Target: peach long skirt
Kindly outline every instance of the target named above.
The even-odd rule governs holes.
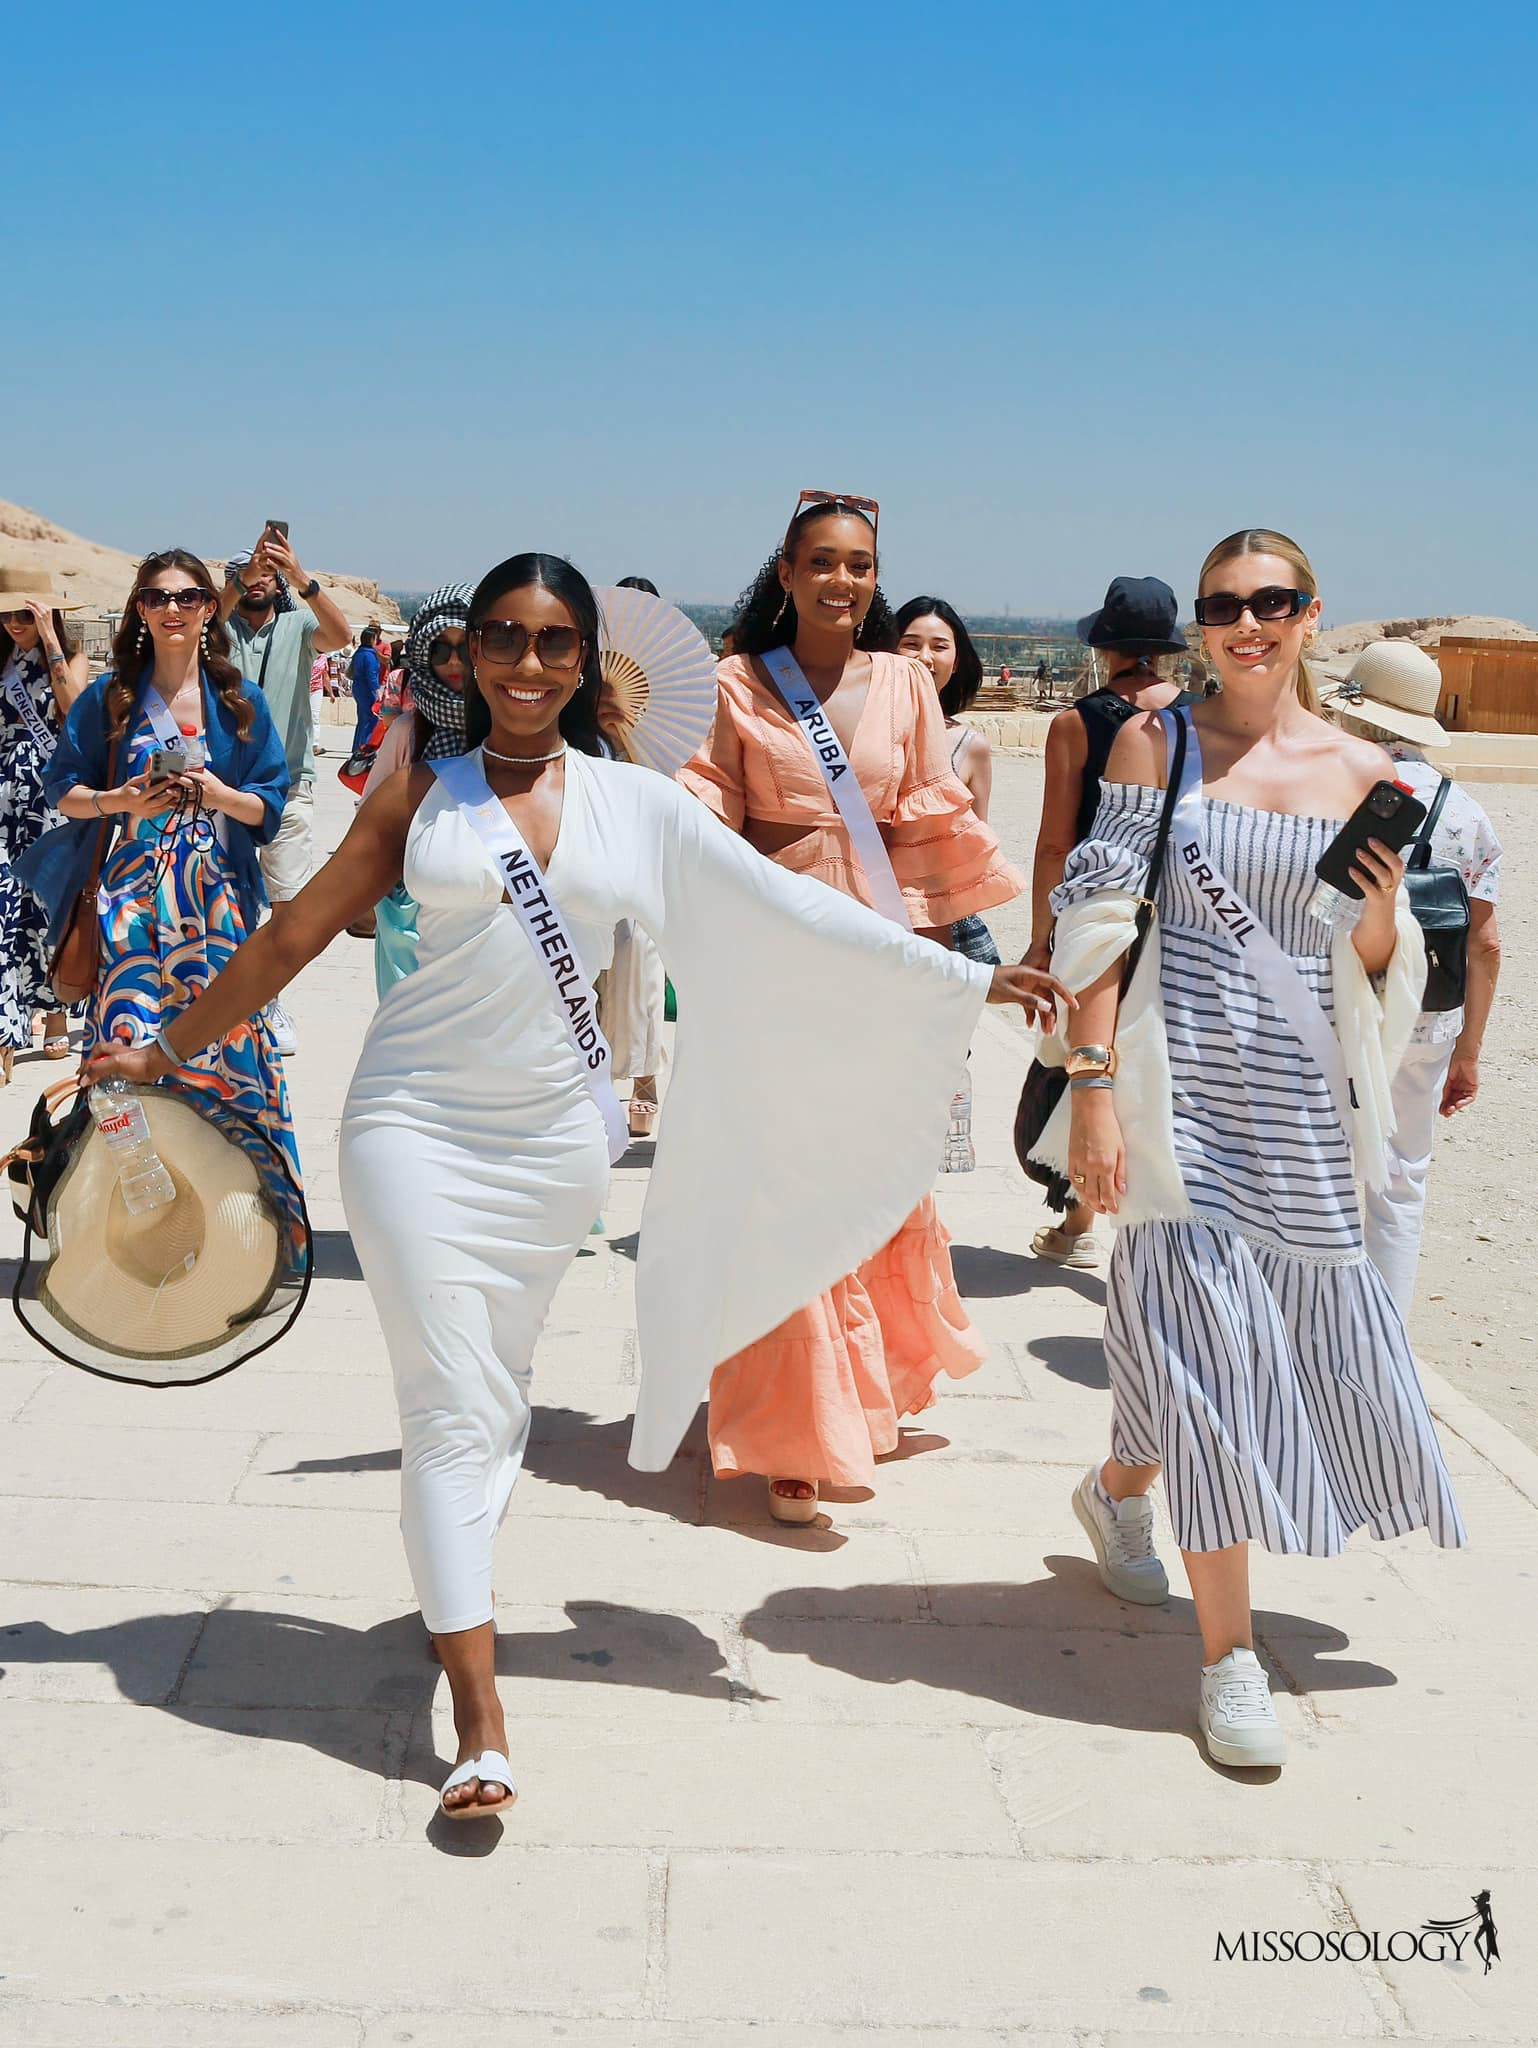
[[[854,1272],[759,1341],[723,1362],[712,1375],[709,1404],[709,1439],[715,1473],[723,1478],[746,1473],[816,1480],[843,1487],[873,1484],[876,1458],[897,1447],[899,1418],[931,1406],[937,1376],[964,1377],[983,1364],[987,1347],[970,1325],[955,1285],[947,1235],[932,1196],[925,1197],[893,1239]]]

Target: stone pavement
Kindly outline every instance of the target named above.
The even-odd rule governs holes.
[[[924,2048],[1321,2038],[1520,2042],[1538,2037],[1538,1881],[1532,1831],[1538,1461],[1458,1394],[1430,1386],[1473,1540],[1466,1554],[1436,1554],[1422,1536],[1327,1563],[1256,1557],[1259,1633],[1291,1747],[1285,1771],[1245,1778],[1206,1763],[1192,1724],[1198,1653],[1189,1601],[1133,1610],[1099,1588],[1068,1498],[1107,1424],[1098,1275],[1062,1275],[1026,1255],[1039,1214],[1007,1156],[1024,1043],[1008,1018],[988,1012],[973,1055],[982,1170],[941,1184],[963,1290],[994,1349],[988,1366],[910,1424],[873,1497],[833,1501],[824,1527],[788,1533],[766,1523],[759,1483],[713,1484],[698,1427],[669,1473],[640,1476],[623,1459],[636,1375],[632,1272],[648,1147],[618,1170],[604,1223],[563,1286],[537,1364],[534,1442],[498,1551],[500,1662],[522,1799],[507,1821],[451,1828],[433,1808],[453,1748],[444,1686],[425,1654],[396,1528],[398,1438],[383,1346],[339,1207],[334,1142],[346,1077],[372,1001],[369,948],[344,938],[304,978],[293,1003],[303,1038],[292,1071],[321,1275],[302,1324],[278,1350],[201,1390],[123,1389],[47,1361],[9,1317],[0,1330],[0,2042],[47,2048],[479,2048],[563,2042],[606,2048]],[[1398,1931],[1465,1914],[1489,1887],[1502,1961],[1216,1962],[1220,1930]],[[47,1067],[27,1061],[0,1106],[0,1138],[17,1135]],[[323,829],[339,838],[346,812],[323,762]],[[729,1161],[700,1163],[732,1200]]]

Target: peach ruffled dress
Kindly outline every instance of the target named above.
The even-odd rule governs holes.
[[[978,1369],[987,1350],[970,1325],[955,1286],[946,1232],[928,1195],[889,1243],[837,1285],[716,1369],[710,1387],[709,1437],[716,1474],[756,1473],[858,1487],[873,1483],[875,1458],[897,1447],[899,1418],[931,1405],[937,1376],[962,1377]],[[878,653],[849,756],[884,838],[914,929],[940,928],[1013,899],[1025,886],[953,771],[941,709],[928,670],[904,657]],[[730,657],[718,668],[719,706],[710,739],[678,779],[735,831],[747,820],[806,827],[805,836],[773,857],[781,866],[818,879],[874,908],[871,892],[809,742],[772,685],[759,679],[747,657]]]

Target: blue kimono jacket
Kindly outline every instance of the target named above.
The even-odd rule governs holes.
[[[235,883],[238,905],[248,933],[253,932],[267,900],[256,848],[271,841],[278,830],[291,783],[285,753],[264,697],[248,680],[241,686],[255,713],[246,739],[238,738],[233,718],[204,671],[202,683],[206,746],[211,770],[231,787],[262,797],[263,821],[253,828],[227,816],[227,857]],[[87,879],[98,820],[70,820],[41,837],[15,865],[19,877],[40,899],[48,912],[52,944],[62,939],[64,922]],[[109,786],[111,747],[106,731],[105,692],[110,676],[102,675],[75,701],[43,778],[47,800],[54,805],[78,783],[98,790]],[[137,720],[147,676],[135,705],[130,731]],[[119,762],[126,760],[126,742],[119,742]]]

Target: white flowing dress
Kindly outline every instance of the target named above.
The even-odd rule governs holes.
[[[687,794],[648,770],[567,753],[563,816],[546,877],[591,979],[608,961],[616,923],[631,917],[655,940],[681,998],[673,1081],[644,1211],[636,1283],[642,1371],[630,1457],[638,1469],[662,1469],[681,1442],[717,1363],[755,1341],[885,1244],[932,1182],[956,1074],[988,990],[989,970],[904,932],[843,894],[767,862]],[[356,1249],[387,1339],[402,1418],[402,1530],[422,1613],[435,1634],[467,1629],[491,1619],[491,1541],[511,1498],[528,1436],[532,1353],[556,1286],[600,1208],[609,1176],[603,1125],[538,963],[481,840],[438,785],[424,798],[409,831],[403,881],[420,906],[418,970],[387,993],[372,1021],[343,1114],[342,1194]]]

